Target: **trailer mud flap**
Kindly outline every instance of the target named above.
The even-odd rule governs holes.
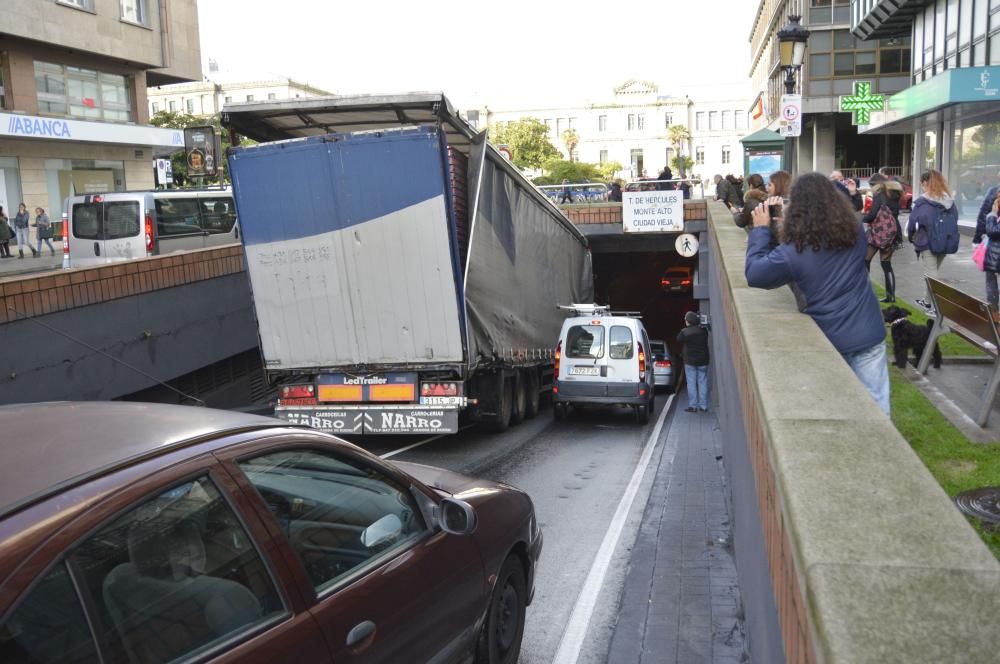
[[[458,410],[419,407],[418,408],[377,408],[358,410],[297,408],[293,409],[276,408],[275,415],[294,424],[306,426],[328,433],[337,434],[439,434],[456,433],[458,429]]]

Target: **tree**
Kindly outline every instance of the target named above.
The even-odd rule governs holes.
[[[228,182],[229,178],[225,168],[226,163],[225,156],[227,150],[230,146],[229,132],[221,128],[221,119],[218,114],[210,116],[199,116],[179,112],[159,111],[150,118],[150,124],[159,127],[175,129],[183,129],[194,126],[212,126],[221,137],[221,144],[222,154],[218,155],[219,167],[224,171],[224,181]],[[192,182],[188,183],[186,162],[184,150],[171,154],[171,160],[174,182],[180,186],[185,186],[198,183]],[[244,138],[241,144],[253,144],[253,142]]]
[[[598,166],[598,170],[603,181],[609,181],[616,176],[615,175],[623,170],[623,167],[621,163],[616,161],[610,161],[612,162],[607,162]]]
[[[580,141],[579,136],[575,129],[569,128],[562,133],[561,139],[567,150],[567,159],[570,161],[574,161],[573,154]]]
[[[547,174],[534,179],[533,182],[538,185],[559,184],[565,179],[573,183],[603,182],[604,180],[598,166],[593,164],[556,159],[552,159],[544,163],[543,167]]]
[[[668,139],[674,150],[675,158],[671,161],[679,172],[677,177],[682,178],[686,177],[687,169],[691,167],[690,158],[678,159],[683,156],[683,144],[691,138],[689,130],[683,125],[672,125],[667,129]]]
[[[683,178],[688,171],[694,166],[694,161],[689,157],[681,155],[670,158],[670,167],[681,175],[675,177]]]
[[[514,122],[491,126],[489,130],[489,136],[490,142],[496,145],[508,145],[512,153],[512,160],[517,167],[539,169],[547,160],[558,159],[562,156],[558,150],[548,139],[548,127],[537,119],[528,117]]]

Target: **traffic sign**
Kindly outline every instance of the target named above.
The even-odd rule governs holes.
[[[685,233],[678,236],[675,241],[675,248],[678,254],[689,259],[697,254],[699,247],[699,243],[697,237],[692,234]]]
[[[854,81],[854,94],[840,96],[840,105],[841,111],[853,113],[853,125],[867,125],[870,121],[870,112],[875,111],[883,111],[885,107],[885,96],[872,94],[872,83],[868,81]]]
[[[780,130],[779,133],[785,137],[801,137],[802,99],[801,95],[783,95],[781,98],[781,111],[779,123]]]

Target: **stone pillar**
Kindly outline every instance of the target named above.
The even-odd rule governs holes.
[[[836,148],[835,125],[832,115],[817,115],[814,121],[813,142],[813,156],[811,169],[805,168],[804,164],[800,172],[811,170],[826,174],[832,172],[836,167],[836,157],[835,152]]]

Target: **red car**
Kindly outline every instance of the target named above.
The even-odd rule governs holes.
[[[146,404],[90,402],[0,407],[0,465],[4,473],[0,488],[0,663],[112,662],[130,664],[169,662],[459,662],[516,663],[542,541],[529,496],[511,487],[414,464],[391,464],[336,438],[276,420],[209,409]]]
[[[693,282],[692,269],[689,267],[673,267],[665,270],[661,278],[661,286],[664,291],[671,292],[689,292],[692,288]]]

